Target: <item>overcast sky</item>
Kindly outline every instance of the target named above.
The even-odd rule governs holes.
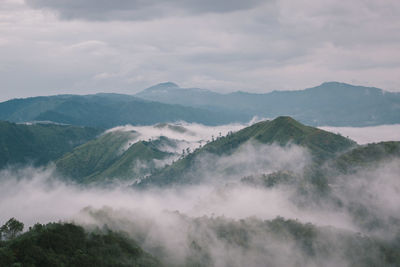
[[[134,93],[159,82],[172,81],[183,87],[199,87],[221,92],[227,92],[239,90],[257,92],[300,89],[315,86],[325,81],[337,81],[377,87],[391,91],[400,91],[400,0],[353,0],[349,1],[327,0],[155,0],[0,0],[0,100],[27,96],[72,93],[80,94],[102,92]]]

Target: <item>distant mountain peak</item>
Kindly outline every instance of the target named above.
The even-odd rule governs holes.
[[[160,83],[154,86],[163,87],[179,87],[176,83],[170,82],[163,82],[165,83]]]
[[[268,128],[269,130],[271,126],[281,129],[289,127],[295,127],[299,128],[304,129],[306,126],[289,116],[279,116],[272,120],[267,120],[259,122],[259,124],[265,125],[269,127]]]
[[[293,124],[294,123],[298,124],[300,123],[291,117],[289,116],[278,116],[280,117],[276,117],[273,121],[277,123],[281,122],[282,123],[289,123]]]
[[[325,82],[315,88],[329,88],[327,89],[334,88],[357,88],[363,90],[368,89],[372,89],[381,91],[383,90],[375,87],[374,87],[358,85],[348,84],[348,83],[333,81],[329,81],[331,82]]]
[[[325,90],[329,90],[346,89],[352,89],[358,87],[353,85],[341,82],[334,81],[330,81],[328,82],[324,82],[321,84],[315,87],[311,88],[312,89]]]
[[[319,86],[337,85],[335,86],[340,85],[350,85],[345,83],[334,81],[330,81],[328,82],[324,82]]]
[[[150,87],[144,90],[145,91],[156,91],[172,89],[176,89],[181,88],[176,83],[170,82],[163,82],[165,83],[160,83]]]

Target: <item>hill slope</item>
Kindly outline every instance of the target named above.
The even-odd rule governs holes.
[[[170,156],[170,153],[165,152],[161,151],[151,142],[139,141],[127,149],[120,158],[102,173],[99,177],[95,177],[93,180],[114,178],[133,179],[137,178],[142,177],[151,173],[151,172],[157,168],[156,160],[162,160]]]
[[[382,142],[369,144],[360,146],[345,153],[341,155],[335,159],[330,167],[334,170],[339,171],[343,173],[349,173],[354,172],[361,168],[374,168],[380,163],[384,161],[389,161],[395,158],[400,158],[400,141],[388,141],[386,142]]]
[[[135,132],[114,131],[105,134],[96,139],[82,145],[76,148],[59,159],[56,163],[57,170],[63,175],[80,183],[101,182],[114,178],[123,179],[135,179],[147,174],[152,170],[156,168],[155,160],[161,160],[171,155],[170,154],[159,150],[155,144],[161,141],[157,139],[151,142],[141,141],[137,142],[133,141],[137,136]]]
[[[58,158],[65,153],[72,150],[75,147],[92,139],[102,131],[94,128],[46,124],[38,124],[26,125],[0,121],[0,169],[7,165],[32,163],[35,165],[42,165]]]
[[[105,170],[115,162],[121,155],[123,153],[122,148],[130,139],[134,137],[134,133],[128,132],[111,132],[105,134],[94,140],[92,140],[76,148],[72,151],[66,154],[61,158],[56,161],[57,170],[64,175],[80,182],[83,182],[91,177],[99,174]]]
[[[200,156],[209,154],[218,155],[231,155],[242,145],[250,141],[255,141],[261,144],[272,144],[276,143],[282,146],[291,143],[305,147],[309,149],[315,162],[321,163],[328,159],[335,157],[337,154],[347,150],[357,145],[354,141],[335,134],[311,127],[302,124],[289,117],[279,117],[274,120],[260,122],[225,137],[221,137],[188,155],[182,159],[162,169],[139,183],[139,186],[157,185],[165,185],[197,182],[192,180],[190,173],[196,161]]]

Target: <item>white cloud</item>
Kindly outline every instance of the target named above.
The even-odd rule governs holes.
[[[368,127],[333,127],[329,126],[319,127],[321,129],[335,133],[339,133],[344,136],[348,137],[353,140],[360,144],[364,144],[376,142],[387,141],[400,141],[400,127],[399,123],[394,125],[384,125]]]

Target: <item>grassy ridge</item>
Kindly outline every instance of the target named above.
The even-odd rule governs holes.
[[[56,162],[56,166],[58,171],[65,176],[69,177],[80,183],[101,182],[107,180],[116,178],[123,179],[134,179],[145,175],[156,167],[153,160],[162,160],[171,154],[160,151],[155,144],[159,141],[149,142],[141,141],[131,144],[132,140],[137,137],[135,133],[129,132],[116,131],[107,133],[94,140],[80,146],[65,155]]]
[[[142,181],[138,186],[159,185],[167,185],[175,183],[190,183],[194,182],[190,176],[191,167],[193,167],[196,158],[207,153],[219,155],[230,155],[243,144],[249,141],[253,140],[263,144],[271,144],[276,143],[280,145],[285,145],[291,143],[305,147],[309,149],[316,163],[321,163],[336,156],[336,155],[356,146],[355,142],[349,139],[317,128],[306,126],[289,117],[279,117],[272,121],[263,121],[224,137],[221,137],[188,155],[184,158],[167,167],[156,172],[148,178]]]

